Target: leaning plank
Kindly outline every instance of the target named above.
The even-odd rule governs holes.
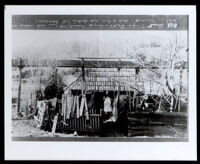
[[[52,133],[55,133],[57,122],[58,118],[58,114],[57,113],[54,117],[52,131]]]

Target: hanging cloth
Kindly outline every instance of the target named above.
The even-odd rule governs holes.
[[[89,114],[88,110],[87,101],[85,95],[83,95],[81,100],[80,111],[80,116],[84,115],[83,114],[83,111],[85,107],[86,120],[89,120]]]
[[[85,96],[85,110],[86,116],[86,120],[89,120],[89,115],[87,103],[86,98]]]
[[[84,103],[85,99],[84,96],[82,96],[80,108],[80,116],[82,116],[84,106],[85,102]]]
[[[64,94],[62,94],[62,104],[61,115],[65,114],[64,113]]]
[[[118,101],[118,96],[119,92],[114,100],[113,104],[113,108],[112,112],[115,119],[116,121],[118,117],[117,105]]]
[[[79,96],[77,96],[76,99],[76,108],[77,118],[81,117],[80,116],[80,112],[79,103]]]
[[[75,112],[76,106],[76,100],[77,96],[74,96],[72,102],[73,100],[72,110],[71,112],[72,118]]]
[[[70,114],[72,109],[73,101],[73,97],[71,96],[67,96],[66,100],[67,98],[67,102],[66,115],[66,119],[69,119],[70,118]]]
[[[66,98],[67,98],[65,94],[63,94],[62,97],[62,113],[64,121],[65,121],[66,117],[66,113],[67,107]]]

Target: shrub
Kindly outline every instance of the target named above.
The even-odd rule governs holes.
[[[62,79],[62,78],[58,73],[57,76],[54,72],[54,74],[49,76],[45,84],[45,86],[44,95],[45,99],[51,99],[57,97],[59,99],[63,98],[62,97],[63,92],[64,94],[64,89],[62,89],[66,86],[65,85]]]

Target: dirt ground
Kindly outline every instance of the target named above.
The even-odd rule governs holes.
[[[25,120],[17,120],[13,119],[12,122],[12,136],[15,137],[72,137],[75,135],[73,134],[68,134],[54,133],[53,135],[53,133],[38,129],[35,124],[33,119]]]
[[[74,136],[74,134],[54,133],[53,135],[53,133],[38,129],[35,124],[33,119],[25,120],[19,120],[13,119],[12,122],[12,137],[26,137],[34,139],[35,138],[36,140],[39,136],[40,139],[43,138],[48,140],[48,138],[50,139],[57,138],[61,138],[59,139],[66,138],[86,138],[89,136]],[[163,136],[154,136],[153,138],[170,138],[179,137],[181,137],[176,135],[172,136],[174,137],[165,135]],[[137,139],[138,137],[141,138],[151,138],[153,137],[151,137],[138,135],[138,136],[131,136],[127,138],[135,138]],[[185,137],[188,138],[186,136],[182,136],[183,140]],[[98,138],[100,137],[95,136]],[[113,135],[110,136],[113,137]]]

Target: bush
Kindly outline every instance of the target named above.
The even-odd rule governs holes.
[[[56,77],[55,74],[51,75],[50,76],[47,80],[45,84],[45,86],[44,95],[45,99],[51,99],[57,97],[59,99],[63,98],[62,97],[63,92],[64,94],[64,89],[63,89],[65,85],[63,82],[62,77],[58,74]]]

